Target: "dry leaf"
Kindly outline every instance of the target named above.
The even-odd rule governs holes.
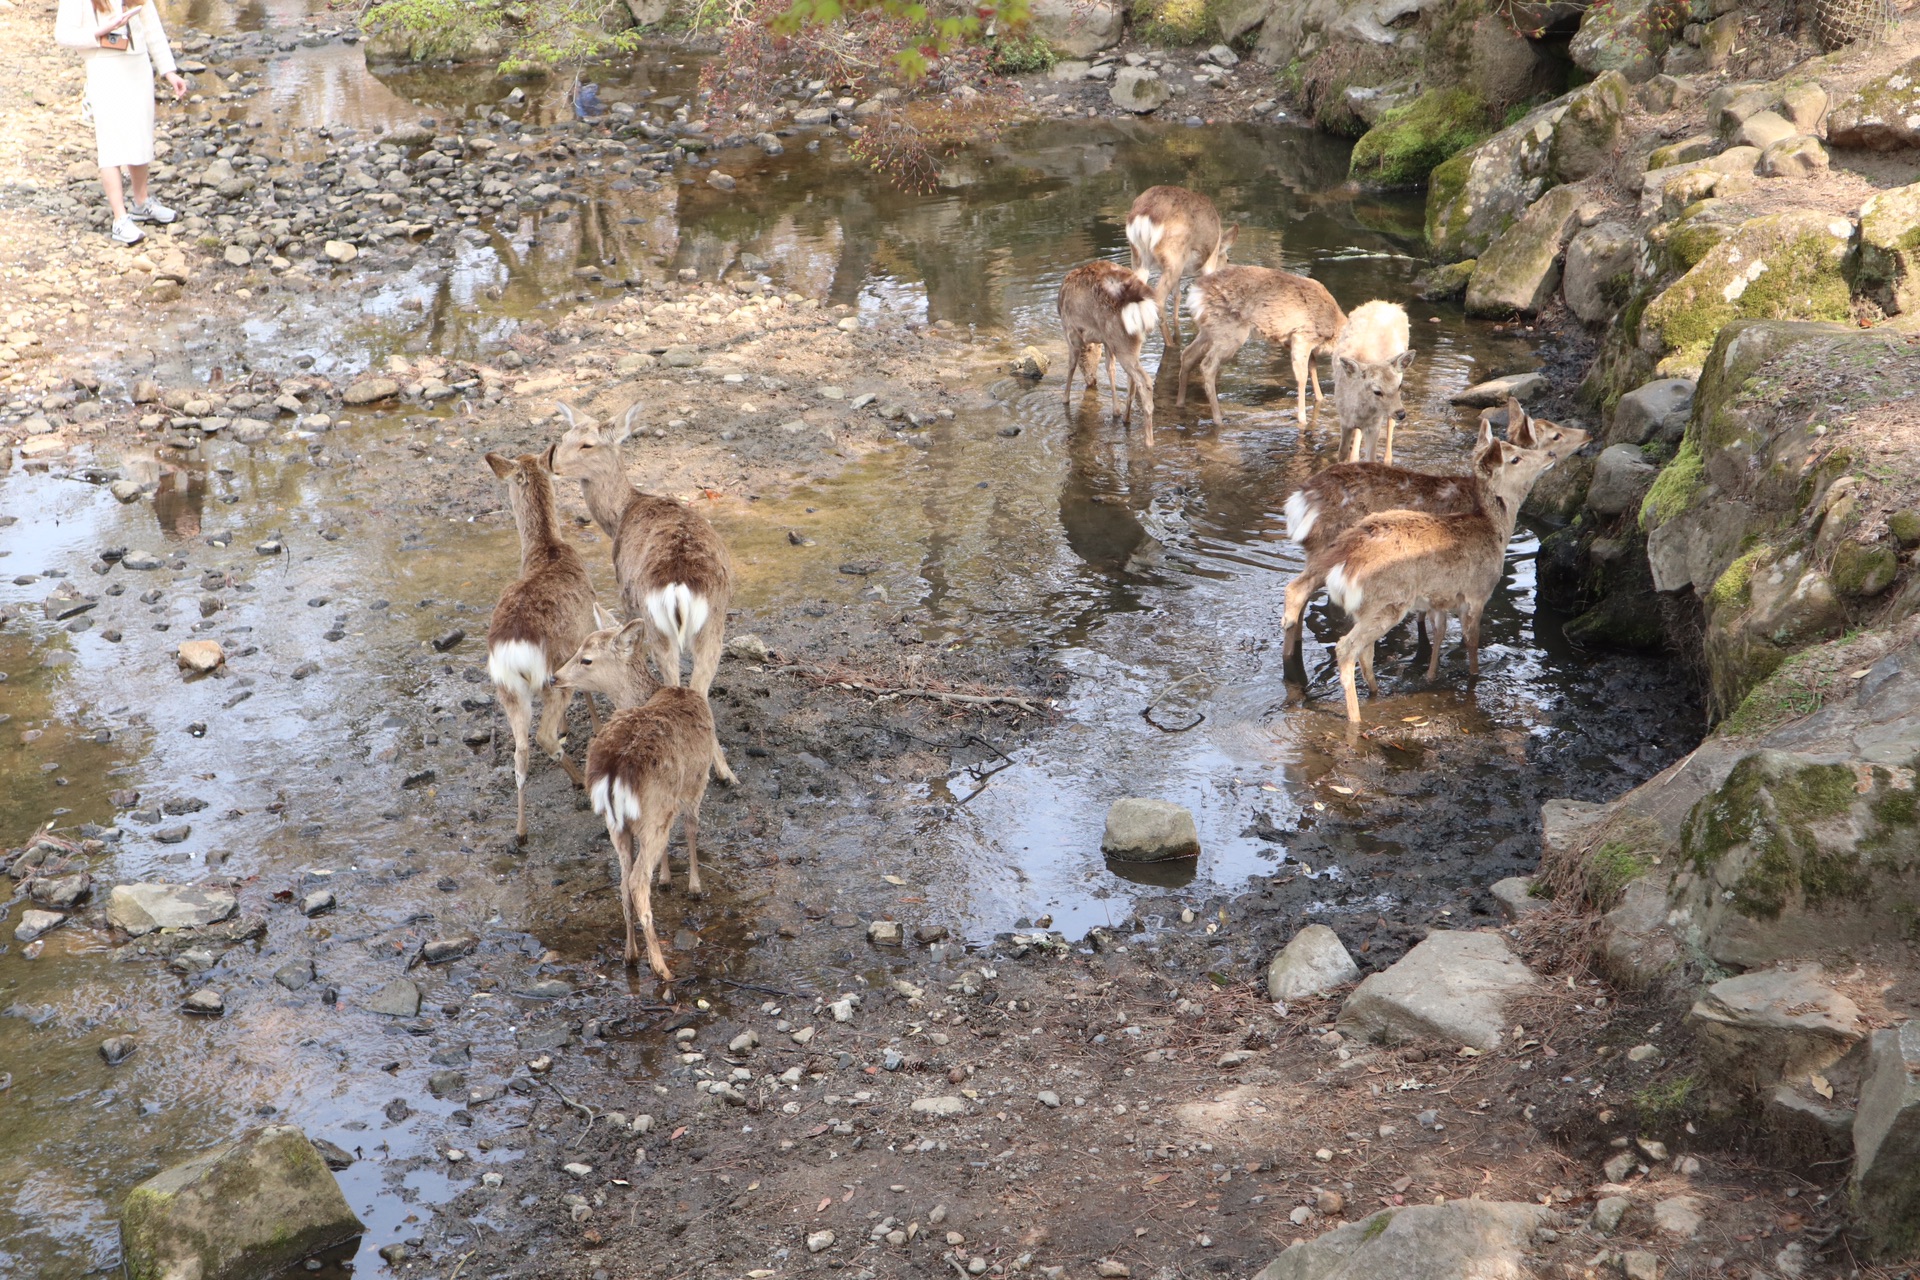
[[[823,1212],[833,1204],[832,1196],[822,1197],[816,1209],[816,1213]]]
[[[1350,796],[1354,794],[1354,790],[1348,787],[1336,784],[1331,784],[1328,789],[1338,794]]]
[[[897,886],[904,886],[907,882],[902,878],[895,875],[885,875],[881,878],[889,884]]]
[[[1819,1074],[1815,1074],[1810,1077],[1810,1084],[1819,1095],[1826,1099],[1831,1100],[1834,1094],[1833,1088],[1827,1078]]]

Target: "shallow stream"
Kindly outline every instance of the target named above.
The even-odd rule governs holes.
[[[72,474],[85,458],[0,476],[0,708],[0,846],[19,845],[45,822],[118,826],[97,881],[194,879],[216,868],[266,892],[336,886],[344,908],[311,922],[285,907],[224,971],[231,1011],[215,1022],[176,1013],[185,983],[145,945],[57,929],[34,960],[10,936],[0,953],[0,1229],[0,1272],[58,1279],[111,1269],[118,1198],[156,1168],[272,1114],[368,1154],[417,1155],[458,1103],[424,1100],[403,1024],[351,1012],[350,993],[376,986],[423,933],[476,932],[499,987],[446,991],[451,1005],[505,1010],[471,1036],[510,1037],[544,953],[592,954],[507,856],[463,849],[453,832],[474,793],[448,772],[419,781],[420,757],[455,751],[462,699],[486,699],[476,639],[516,553],[510,529],[384,517],[398,462],[378,456],[397,422],[364,414],[322,450],[212,441],[150,501],[123,507]],[[878,589],[935,646],[1039,654],[1073,675],[1055,723],[1031,736],[978,794],[963,776],[947,791],[874,776],[873,794],[915,818],[910,841],[878,804],[788,808],[778,842],[812,853],[823,896],[870,893],[876,871],[895,871],[974,941],[1045,914],[1070,939],[1129,918],[1136,891],[1217,898],[1284,872],[1314,912],[1384,912],[1396,901],[1452,911],[1531,856],[1534,771],[1556,768],[1594,795],[1619,792],[1683,748],[1691,695],[1659,659],[1598,661],[1572,651],[1533,597],[1532,536],[1520,536],[1484,630],[1483,677],[1470,688],[1457,651],[1427,688],[1405,632],[1381,656],[1391,697],[1365,703],[1370,724],[1406,724],[1408,736],[1356,767],[1326,662],[1335,622],[1310,614],[1307,699],[1283,684],[1278,639],[1280,588],[1300,563],[1279,511],[1291,488],[1333,457],[1335,430],[1293,421],[1290,376],[1257,342],[1222,377],[1230,425],[1199,427],[1162,386],[1158,448],[1103,418],[1090,398],[1063,412],[1057,376],[1034,389],[979,364],[964,372],[988,404],[789,495],[716,511],[745,573],[737,625]],[[971,327],[995,357],[1058,340],[1052,303],[1063,272],[1093,256],[1123,256],[1122,217],[1133,192],[1169,180],[1207,190],[1241,227],[1235,260],[1310,271],[1349,306],[1375,295],[1409,302],[1418,246],[1418,204],[1342,193],[1343,148],[1286,126],[1089,122],[1026,126],[952,160],[936,193],[902,194],[860,169],[835,141],[719,155],[738,190],[670,181],[655,194],[603,184],[569,219],[474,231],[456,252],[330,293],[278,300],[240,328],[189,326],[158,362],[176,380],[225,362],[277,371],[296,353],[337,376],[404,350],[464,357],[625,277],[688,268],[707,279],[756,254],[783,290]],[[510,87],[481,72],[368,74],[354,46],[290,51],[265,67],[268,91],[230,105],[299,149],[328,131],[495,110]],[[1536,364],[1524,334],[1467,322],[1456,310],[1413,303],[1417,348],[1399,457],[1424,469],[1463,463],[1473,418],[1447,401],[1462,385]],[[1105,806],[1127,793],[1176,799],[1197,813],[1203,856],[1143,891],[1097,852]],[[365,1158],[341,1179],[370,1226],[358,1268],[448,1183],[434,1168],[395,1183]],[[173,646],[204,628],[252,673],[183,683],[170,670]],[[613,103],[689,91],[694,68],[661,58],[603,84]],[[301,12],[193,4],[175,27],[294,23]],[[43,617],[42,602],[64,582],[106,597],[75,626]],[[154,549],[165,567],[94,575],[101,548]],[[288,993],[268,976],[301,955],[323,955],[315,987]],[[1369,830],[1367,779],[1392,798],[1393,821]],[[108,1069],[99,1041],[135,1033],[136,1057]],[[430,1123],[380,1123],[380,1107],[399,1094]],[[429,642],[457,625],[476,638],[443,659]],[[116,789],[138,790],[156,815],[117,811]],[[582,875],[605,875],[603,852],[582,842]],[[1320,813],[1336,833],[1290,841]],[[753,972],[744,943],[727,963]]]

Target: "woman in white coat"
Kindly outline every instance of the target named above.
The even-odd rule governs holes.
[[[60,0],[55,30],[57,44],[80,50],[86,69],[86,95],[93,119],[103,188],[112,213],[111,237],[120,244],[134,244],[144,237],[137,223],[171,223],[177,213],[149,197],[147,169],[154,156],[154,80],[156,72],[165,76],[176,99],[185,95],[187,84],[179,74],[154,0]],[[124,167],[131,177],[133,204],[125,203],[120,170]]]

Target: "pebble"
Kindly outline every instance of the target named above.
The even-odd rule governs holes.
[[[203,673],[215,670],[225,662],[225,652],[218,642],[210,640],[191,640],[180,643],[177,652],[177,666],[192,673]]]
[[[947,1219],[949,1215],[948,1207],[944,1204],[939,1204],[932,1209],[928,1216],[929,1224],[937,1226],[943,1224]]]
[[[1344,1196],[1336,1191],[1323,1189],[1316,1192],[1316,1207],[1320,1213],[1330,1216],[1336,1215],[1342,1212],[1345,1206]]]
[[[337,904],[332,890],[320,889],[309,893],[303,898],[300,909],[304,916],[313,917],[331,909]]]
[[[836,1240],[836,1234],[831,1230],[824,1230],[807,1235],[806,1246],[809,1253],[817,1254],[833,1246]]]
[[[103,1041],[99,1048],[100,1055],[109,1066],[117,1065],[133,1053],[138,1044],[132,1037],[116,1036]]]
[[[218,1015],[224,1011],[224,998],[221,992],[212,988],[204,988],[191,993],[185,1000],[184,1007],[187,1012],[202,1015]]]
[[[1043,1105],[1049,1108],[1057,1108],[1061,1105],[1061,1101],[1057,1093],[1049,1090],[1042,1090],[1037,1095],[1037,1100]]]
[[[593,1171],[593,1166],[577,1162],[569,1162],[562,1166],[563,1171],[577,1178],[584,1178],[590,1176]]]
[[[903,934],[900,924],[890,920],[876,920],[869,923],[867,933],[869,942],[875,945],[886,946],[901,946],[903,941]]]
[[[1656,1056],[1659,1052],[1658,1047],[1650,1043],[1644,1043],[1628,1050],[1626,1057],[1631,1062],[1638,1063],[1646,1061]]]
[[[1304,1225],[1311,1220],[1313,1212],[1308,1206],[1302,1205],[1294,1208],[1289,1215],[1289,1220],[1295,1225]]]
[[[1116,1260],[1104,1259],[1096,1263],[1095,1274],[1105,1280],[1124,1280],[1131,1275],[1130,1269],[1127,1265]]]
[[[65,921],[66,916],[56,912],[37,910],[28,910],[23,912],[20,922],[13,933],[17,942],[30,943],[57,927]]]
[[[289,991],[298,991],[311,983],[316,973],[311,960],[303,959],[289,962],[274,972],[274,981]]]

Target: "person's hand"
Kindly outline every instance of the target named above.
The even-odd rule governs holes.
[[[188,88],[187,81],[176,72],[169,72],[166,77],[167,82],[173,93],[176,100],[182,99],[186,95]]]

